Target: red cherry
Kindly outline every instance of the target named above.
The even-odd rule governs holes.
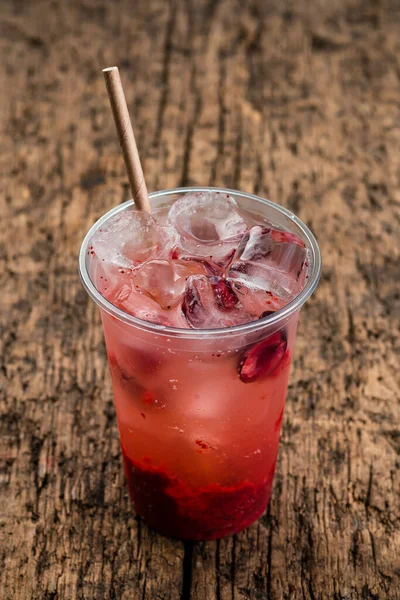
[[[216,283],[212,283],[213,290],[216,301],[220,309],[224,311],[228,311],[233,310],[239,301],[237,296],[232,288],[231,283],[225,280],[221,279]]]
[[[204,310],[197,290],[194,285],[191,285],[187,288],[185,296],[182,303],[182,310],[185,315],[188,319],[189,322],[191,322],[191,317],[196,315],[197,310]]]
[[[277,368],[286,352],[287,344],[287,339],[283,330],[279,330],[265,339],[246,350],[239,361],[238,368],[239,377],[243,383],[250,383],[258,379],[266,377],[272,373]]]

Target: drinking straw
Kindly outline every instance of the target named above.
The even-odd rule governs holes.
[[[114,66],[103,69],[103,72],[117,132],[124,160],[133,199],[137,209],[151,213],[151,207],[148,197],[147,188],[130,119],[127,104],[120,77],[118,67]]]

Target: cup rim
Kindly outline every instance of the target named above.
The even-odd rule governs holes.
[[[79,257],[79,273],[84,287],[89,295],[101,309],[119,320],[142,330],[166,336],[193,339],[232,336],[254,332],[276,324],[288,318],[294,313],[300,309],[316,288],[320,277],[322,263],[320,250],[315,237],[309,228],[295,215],[287,209],[269,200],[253,194],[225,188],[203,186],[197,187],[182,187],[158,191],[149,194],[149,200],[182,193],[189,193],[215,191],[260,202],[281,213],[294,222],[308,242],[308,247],[312,255],[312,269],[306,284],[300,293],[290,302],[281,309],[270,315],[258,320],[230,327],[210,329],[186,329],[166,326],[145,321],[127,313],[115,306],[104,297],[100,293],[90,278],[86,263],[86,257],[90,241],[95,231],[110,218],[134,204],[134,200],[129,200],[111,209],[95,222],[85,236],[80,248]]]

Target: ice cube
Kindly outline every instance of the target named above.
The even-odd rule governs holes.
[[[190,277],[187,283],[186,292],[182,304],[182,310],[190,327],[198,329],[230,327],[253,320],[253,317],[243,310],[230,283],[221,278],[215,277],[208,278],[202,275],[199,275]]]
[[[208,191],[194,194],[187,194],[174,203],[169,212],[169,221],[174,226],[180,237],[180,245],[189,255],[200,256],[218,263],[224,263],[230,259],[237,244],[246,231],[247,226],[245,221],[239,212],[236,201],[228,194]]]
[[[301,290],[301,275],[305,267],[307,256],[307,252],[302,241],[295,234],[265,227],[255,226],[243,237],[230,267],[227,279],[233,283],[241,284],[252,290],[261,290],[269,293],[278,300],[283,300],[285,304],[296,296]]]
[[[267,316],[267,314],[275,312],[284,306],[288,302],[274,295],[271,291],[253,287],[248,287],[242,279],[237,278],[229,280],[238,298],[241,305],[245,311],[254,316],[255,319]]]
[[[169,309],[161,307],[157,301],[134,284],[134,277],[131,273],[129,283],[124,284],[115,290],[112,295],[107,296],[110,302],[125,312],[139,319],[160,325],[172,327],[187,328],[188,324],[182,312],[180,303],[170,307]]]
[[[102,227],[96,231],[91,241],[91,249],[95,254],[97,261],[104,262],[123,269],[134,267],[158,254],[166,243],[164,232],[151,215],[144,212],[128,209],[114,216]]]
[[[156,259],[147,262],[133,272],[134,285],[157,302],[164,309],[169,309],[177,304],[185,292],[186,282],[189,277],[194,274],[205,274],[206,270],[200,262],[176,261],[178,260],[171,261]]]
[[[140,265],[168,250],[168,230],[159,226],[151,215],[131,209],[128,209],[110,219],[107,223],[98,229],[92,238],[89,250],[91,262],[89,269],[91,277],[100,293],[116,306],[139,318],[167,325],[172,323],[162,313],[159,305],[152,299],[139,293],[135,288],[134,274]]]

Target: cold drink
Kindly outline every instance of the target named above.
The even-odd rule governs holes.
[[[252,195],[198,187],[194,190],[173,190],[152,195],[153,216],[136,212],[130,202],[109,212],[91,229],[82,246],[80,261],[82,278],[89,293],[100,306],[113,385],[120,438],[130,496],[136,510],[149,525],[166,534],[186,539],[205,540],[232,534],[250,525],[264,512],[270,498],[299,309],[317,285],[320,267],[318,247],[308,228],[286,210]]]

